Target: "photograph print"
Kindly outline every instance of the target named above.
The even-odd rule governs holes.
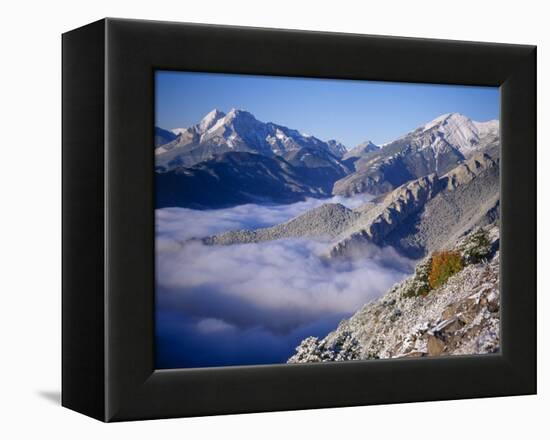
[[[155,171],[155,356],[157,369],[191,368],[387,359],[499,353],[500,346],[499,233],[500,183],[499,88],[493,87],[403,83],[166,71],[155,71],[154,147]]]

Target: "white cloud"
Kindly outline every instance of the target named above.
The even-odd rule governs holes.
[[[304,201],[285,205],[266,205],[246,204],[230,208],[204,211],[185,208],[165,208],[156,210],[157,239],[164,245],[163,237],[167,236],[171,239],[183,242],[191,238],[197,238],[232,230],[247,229],[254,229],[262,227],[267,227],[287,221],[325,203],[340,203],[352,209],[357,207],[369,200],[369,196],[360,196],[352,198],[345,198],[337,196],[330,199],[308,199]]]
[[[185,364],[194,364],[200,359],[203,365],[219,364],[221,356],[240,364],[248,359],[271,359],[265,351],[268,344],[278,358],[291,355],[294,347],[304,336],[334,328],[341,319],[352,314],[364,304],[379,296],[412,271],[412,262],[398,255],[392,248],[366,247],[362,256],[350,261],[329,261],[323,258],[330,243],[322,240],[286,239],[260,243],[240,244],[228,246],[207,246],[197,241],[184,241],[190,237],[199,237],[226,230],[240,229],[254,222],[268,225],[285,221],[304,209],[310,209],[315,203],[308,201],[299,206],[291,205],[270,207],[249,205],[224,210],[198,211],[170,208],[157,211],[158,224],[157,243],[157,317],[170,315],[171,321],[161,322],[159,338],[170,335],[171,345],[164,344],[163,359],[170,359],[170,352],[179,341],[186,341]],[[177,337],[173,335],[175,327],[180,329]],[[239,344],[232,351],[227,345]]]
[[[196,326],[199,331],[203,333],[213,333],[223,331],[229,331],[234,329],[235,327],[231,325],[220,319],[212,318],[206,318],[198,322]]]
[[[172,301],[182,303],[201,302],[199,314],[208,314],[208,304],[202,304],[206,296],[223,297],[228,301],[244,303],[258,311],[263,320],[267,311],[277,315],[273,323],[247,319],[251,325],[264,325],[269,328],[276,328],[290,321],[302,324],[327,314],[352,313],[366,302],[380,295],[406,274],[409,268],[402,259],[398,260],[399,266],[387,265],[395,254],[392,249],[373,248],[370,257],[343,263],[331,263],[321,258],[329,243],[323,241],[287,239],[257,244],[243,244],[228,246],[207,246],[197,242],[190,242],[176,250],[160,253],[157,258],[157,286],[170,294]],[[213,305],[212,310],[220,314],[219,318],[231,324],[231,320]],[[280,314],[286,315],[282,320]]]

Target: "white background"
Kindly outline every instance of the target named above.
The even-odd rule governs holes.
[[[543,1],[499,2],[461,0],[457,1],[332,1],[328,3],[274,0],[246,2],[238,0],[150,1],[24,1],[2,1],[0,33],[1,141],[0,300],[0,438],[22,438],[155,438],[296,438],[300,436],[316,438],[390,438],[401,436],[408,438],[497,438],[502,435],[513,438],[541,438],[550,431],[547,407],[549,402],[548,349],[548,261],[546,250],[550,248],[547,208],[549,184],[549,103],[548,18]],[[106,16],[393,35],[534,44],[538,45],[539,207],[539,396],[411,404],[123,423],[106,425],[62,408],[58,404],[60,385],[60,232],[61,33]]]

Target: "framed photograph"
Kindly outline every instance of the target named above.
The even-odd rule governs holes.
[[[63,34],[63,405],[103,421],[112,421],[514,395],[536,393],[536,47],[530,46],[108,19]]]

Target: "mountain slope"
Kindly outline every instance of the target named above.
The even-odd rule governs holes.
[[[348,196],[360,193],[367,193],[376,195],[385,193],[410,180],[433,173],[444,174],[466,158],[477,152],[486,150],[497,145],[499,140],[498,121],[477,122],[457,113],[443,115],[376,151],[361,155],[353,163],[355,171],[334,184],[333,194]]]
[[[351,170],[329,152],[323,149],[300,148],[291,150],[281,155],[286,161],[295,167],[305,181],[314,186],[322,189],[327,195],[331,195],[334,182],[348,174]]]
[[[172,142],[177,136],[177,135],[170,131],[157,127],[155,127],[154,138],[154,147],[157,148],[168,143]]]
[[[392,245],[403,254],[413,258],[418,258],[433,250],[443,246],[472,227],[492,222],[498,217],[499,197],[499,164],[486,154],[478,153],[440,178],[432,174],[404,184],[365,209],[360,219],[350,228],[332,248],[330,252],[332,257],[351,256],[360,251],[365,242],[380,245]]]
[[[427,260],[419,264],[415,275],[396,285],[380,298],[364,306],[348,319],[342,321],[336,329],[323,338],[307,337],[296,349],[296,354],[289,359],[288,363],[298,363],[369,359],[491,353],[498,352],[500,347],[500,323],[499,314],[500,306],[499,283],[499,228],[494,226],[486,230],[478,230],[460,239],[453,248],[453,252],[460,254],[464,260],[465,267],[449,278],[440,286],[420,295],[411,294],[411,286],[422,281],[424,271],[429,271],[431,263]],[[487,244],[480,245],[478,240],[481,235],[486,236]],[[476,260],[467,258],[475,253]]]
[[[316,197],[327,196],[323,189],[306,182],[298,170],[282,158],[277,156],[270,157],[246,152],[231,152],[218,155],[211,159],[189,168],[182,167],[156,175],[156,204],[158,208],[175,206],[199,209],[227,207],[247,203],[290,203],[303,200],[307,197]]]

